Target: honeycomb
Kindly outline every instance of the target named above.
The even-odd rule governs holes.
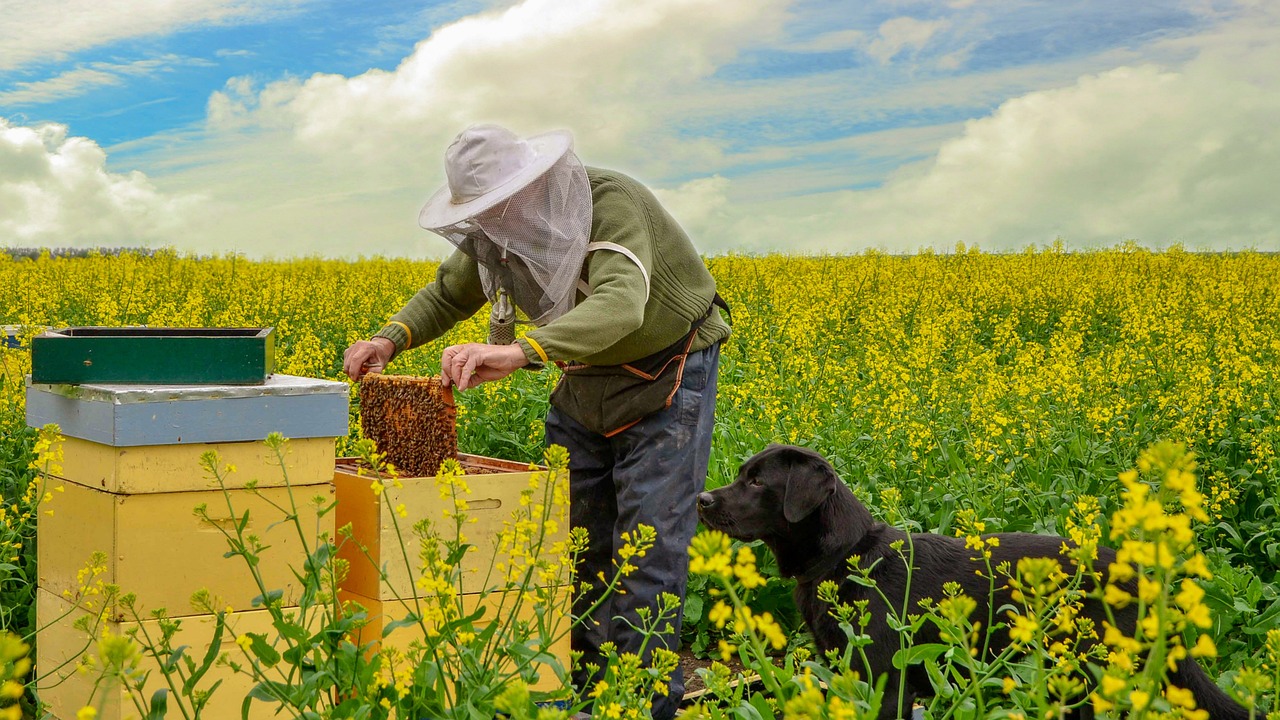
[[[379,452],[386,454],[385,460],[395,466],[403,477],[428,477],[436,475],[444,459],[457,456],[456,410],[451,389],[442,388],[438,376],[418,377],[367,373],[361,380],[359,390],[361,424],[363,436],[374,441]]]

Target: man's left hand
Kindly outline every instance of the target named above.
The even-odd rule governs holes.
[[[449,346],[443,351],[442,360],[441,382],[445,388],[456,385],[459,390],[465,390],[483,383],[504,378],[529,363],[520,344],[500,345],[492,345],[477,343]]]

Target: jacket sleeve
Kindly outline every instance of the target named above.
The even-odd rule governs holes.
[[[472,316],[487,303],[479,277],[478,265],[473,259],[460,251],[456,251],[440,264],[434,281],[419,291],[375,336],[386,337],[395,343],[397,353],[424,344],[441,336],[459,322]]]

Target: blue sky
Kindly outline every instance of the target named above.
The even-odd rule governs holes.
[[[70,131],[109,146],[203,121],[209,94],[221,89],[229,77],[250,76],[266,79],[309,76],[317,72],[356,75],[372,68],[392,69],[431,29],[431,23],[452,21],[463,8],[448,7],[446,15],[412,2],[328,2],[311,3],[226,24],[193,23],[174,31],[126,38],[75,52],[61,58],[37,59],[0,75],[0,93],[23,89],[26,83],[40,83],[85,69],[103,69],[111,84],[84,83],[64,98],[50,92],[47,101],[37,95],[23,101],[5,103],[5,113],[25,115],[28,122],[59,122],[68,125]],[[156,61],[156,65],[131,74],[126,67]]]
[[[415,226],[417,207],[443,180],[441,153],[454,134],[472,122],[501,122],[524,134],[570,128],[583,161],[627,171],[650,184],[706,251],[828,252],[946,250],[961,242],[991,250],[1015,250],[1061,238],[1073,247],[1109,246],[1131,238],[1153,246],[1280,249],[1280,212],[1270,192],[1280,178],[1280,9],[1259,0],[1162,0],[1157,2],[988,0],[523,0],[519,2],[339,2],[331,0],[123,0],[104,8],[88,0],[0,1],[8,20],[0,31],[0,242],[9,245],[142,245],[257,255],[441,255],[448,247]]]

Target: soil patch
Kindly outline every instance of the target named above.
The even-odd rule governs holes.
[[[679,650],[680,666],[683,671],[685,687],[685,700],[689,700],[702,695],[706,688],[702,678],[695,672],[700,668],[708,668],[717,660],[699,658],[686,648]],[[731,669],[731,673],[743,672],[744,668],[739,659],[735,658],[728,662],[720,661]]]

